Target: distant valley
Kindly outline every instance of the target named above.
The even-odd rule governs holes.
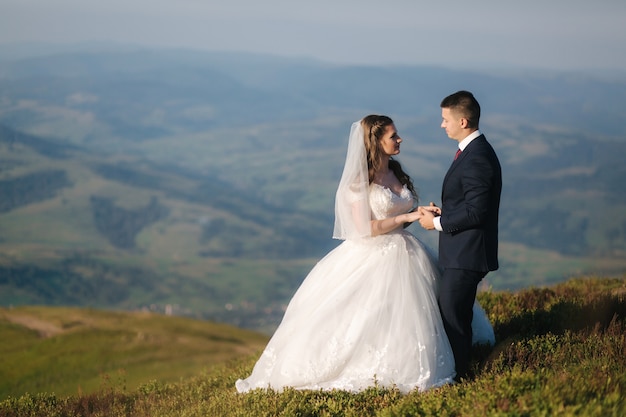
[[[439,99],[457,89],[472,89],[484,107],[481,128],[498,151],[503,166],[504,186],[501,216],[501,270],[489,275],[484,288],[515,289],[558,282],[580,274],[622,275],[626,268],[626,167],[622,161],[626,146],[626,75],[481,73],[422,67],[338,67],[318,62],[239,54],[165,50],[78,52],[15,59],[0,53],[0,302],[2,306],[39,304],[151,310],[216,320],[269,332],[281,317],[286,303],[313,264],[339,242],[331,240],[334,192],[341,173],[350,123],[371,112],[392,115],[404,139],[399,159],[415,180],[423,203],[438,201],[441,183],[455,147],[439,127]],[[436,236],[411,225],[411,231],[435,249]]]

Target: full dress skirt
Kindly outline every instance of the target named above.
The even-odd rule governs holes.
[[[437,302],[437,280],[439,272],[432,255],[416,237],[401,228],[388,234],[343,242],[319,261],[304,280],[287,307],[282,321],[267,345],[249,377],[235,383],[239,393],[259,388],[267,388],[280,391],[287,387],[298,389],[325,390],[336,389],[357,392],[375,386],[391,388],[396,386],[403,394],[416,389],[421,391],[452,382],[455,375],[453,354],[444,329]],[[372,191],[384,201],[382,212],[373,215],[382,217],[411,207],[406,192],[399,196],[381,188]]]

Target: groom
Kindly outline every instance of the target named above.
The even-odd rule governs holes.
[[[499,160],[493,149],[479,129],[480,105],[469,91],[459,91],[443,99],[441,103],[442,115],[442,127],[450,138],[458,142],[458,151],[443,181],[441,208],[434,205],[420,207],[420,225],[427,230],[439,230],[439,262],[444,271],[439,286],[439,304],[446,331],[454,354],[458,381],[469,377],[472,342],[472,310],[479,283],[488,272],[498,269],[498,218],[502,181]]]

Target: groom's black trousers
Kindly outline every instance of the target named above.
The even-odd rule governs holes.
[[[446,332],[452,348],[455,360],[457,378],[467,378],[470,366],[472,343],[472,329],[473,307],[479,283],[486,274],[485,272],[457,269],[444,269],[439,285],[439,305]]]

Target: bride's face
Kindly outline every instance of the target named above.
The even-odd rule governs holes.
[[[380,140],[380,146],[383,154],[390,156],[396,155],[400,153],[400,144],[402,141],[401,137],[398,134],[394,124],[391,124],[386,127],[385,133]]]

